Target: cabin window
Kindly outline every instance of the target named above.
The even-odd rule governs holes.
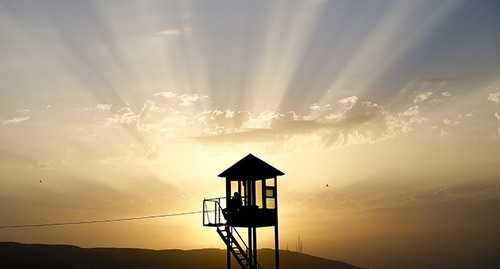
[[[233,197],[235,192],[238,192],[242,198],[242,202],[244,206],[246,203],[246,189],[244,183],[244,181],[231,181],[230,192],[230,198]]]
[[[263,192],[265,200],[264,207],[267,209],[276,209],[276,190],[275,179],[267,179],[266,181],[265,179],[265,184],[263,187]]]
[[[239,192],[239,181],[231,181],[231,188],[230,192],[231,196],[235,193],[233,192]]]
[[[255,182],[255,197],[256,201],[255,205],[259,208],[262,208],[263,206],[263,198],[262,185],[263,181],[259,180]]]
[[[269,209],[276,209],[275,198],[266,198],[266,208]]]
[[[274,194],[274,188],[268,188],[270,187],[266,188],[266,192],[265,193],[266,197],[272,197],[276,196]]]

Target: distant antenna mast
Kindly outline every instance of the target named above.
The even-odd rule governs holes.
[[[303,253],[303,245],[302,241],[300,237],[300,235],[298,235],[298,240],[296,246],[296,251],[299,253]]]

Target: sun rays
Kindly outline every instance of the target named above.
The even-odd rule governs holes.
[[[363,267],[391,267],[370,253],[400,253],[402,246],[430,261],[436,253],[424,250],[435,242],[419,240],[424,235],[431,237],[444,231],[441,250],[468,247],[465,241],[449,248],[448,241],[467,233],[478,240],[477,249],[469,251],[479,260],[489,251],[486,234],[497,230],[492,218],[498,210],[498,153],[500,106],[499,5],[494,1],[332,1],[308,0],[242,1],[195,0],[188,1],[0,1],[0,181],[0,214],[3,221],[34,223],[76,217],[127,216],[199,209],[201,198],[217,196],[224,186],[215,186],[212,179],[229,164],[251,152],[281,167],[288,175],[282,187],[280,221],[284,222],[282,245],[295,241],[298,232],[307,242],[307,252],[347,260],[370,260]],[[178,221],[121,226],[117,229],[58,230],[0,233],[0,239],[127,246],[158,247],[213,247],[211,238],[204,238],[201,226],[194,216],[186,222]],[[335,187],[325,192],[325,181]],[[97,231],[98,240],[86,235]],[[402,261],[396,268],[410,268]],[[408,246],[406,242],[416,242],[420,245]],[[191,236],[181,236],[187,229]]]

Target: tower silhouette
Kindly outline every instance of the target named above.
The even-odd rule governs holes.
[[[285,174],[250,153],[245,157],[218,175],[226,179],[226,192],[224,197],[204,199],[203,204],[203,226],[216,227],[217,232],[227,247],[227,268],[231,269],[231,255],[243,269],[253,269],[262,268],[258,262],[257,255],[257,228],[274,226],[275,256],[275,268],[279,269],[279,244],[278,221],[277,182],[277,177]],[[246,241],[238,232],[237,227],[247,229]]]

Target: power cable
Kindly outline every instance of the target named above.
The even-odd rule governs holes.
[[[32,224],[16,225],[12,225],[0,226],[0,229],[17,228],[23,228],[46,227],[56,226],[75,225],[87,224],[106,223],[117,222],[128,221],[139,220],[159,218],[179,216],[188,215],[199,214],[203,211],[192,211],[190,212],[175,213],[156,215],[142,216],[138,217],[120,218],[112,219],[92,220],[84,221],[66,222],[52,223]]]

